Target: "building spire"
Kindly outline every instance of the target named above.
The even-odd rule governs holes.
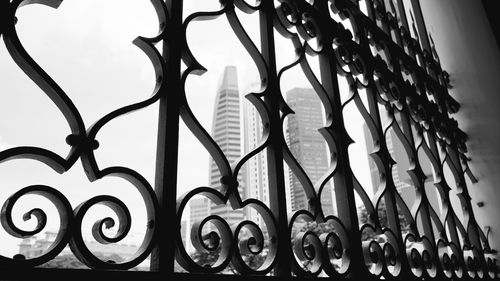
[[[219,82],[218,89],[218,91],[225,90],[238,90],[238,83],[237,70],[236,66],[229,65],[224,68],[224,71]]]

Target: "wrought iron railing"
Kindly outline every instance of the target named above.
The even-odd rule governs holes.
[[[10,55],[16,63],[48,96],[64,116],[72,132],[65,140],[73,148],[65,157],[39,147],[17,147],[0,151],[0,164],[17,158],[42,162],[62,175],[80,161],[90,182],[112,175],[125,179],[137,188],[147,209],[146,235],[136,254],[121,263],[100,260],[86,245],[82,236],[82,222],[90,207],[101,204],[115,211],[119,224],[118,234],[110,238],[102,230],[115,223],[110,217],[94,223],[93,232],[95,239],[104,244],[118,242],[129,233],[131,215],[126,205],[116,197],[102,194],[73,207],[63,193],[49,186],[35,185],[20,189],[3,204],[1,218],[2,227],[13,237],[30,237],[43,230],[48,216],[43,210],[33,209],[24,216],[35,216],[39,223],[33,231],[20,230],[13,221],[12,211],[17,201],[25,195],[34,194],[48,198],[58,209],[60,225],[55,241],[43,254],[35,258],[0,256],[0,278],[27,278],[35,274],[52,279],[57,278],[159,278],[165,274],[187,279],[206,278],[206,274],[222,273],[230,265],[236,273],[247,276],[273,275],[285,279],[295,276],[347,278],[403,278],[418,279],[469,278],[496,279],[496,256],[474,218],[465,177],[474,179],[467,164],[466,135],[451,116],[459,110],[459,104],[448,93],[448,74],[442,70],[432,40],[427,36],[418,1],[345,0],[319,1],[288,0],[247,2],[243,0],[223,0],[219,10],[190,14],[183,20],[183,0],[151,0],[160,22],[160,31],[155,38],[138,37],[133,43],[147,54],[156,72],[156,86],[150,98],[111,112],[89,127],[84,123],[79,110],[68,96],[25,50],[16,33],[16,11],[24,5],[38,3],[57,8],[61,2],[56,0],[0,1],[0,34]],[[231,165],[218,145],[201,125],[187,103],[184,86],[189,75],[201,75],[205,70],[191,52],[185,33],[192,22],[217,18],[226,17],[233,31],[258,68],[262,91],[245,95],[258,111],[263,123],[263,138],[259,146]],[[283,120],[293,112],[282,97],[280,85],[282,75],[295,65],[300,66],[324,106],[326,124],[320,131],[329,147],[331,161],[329,170],[318,183],[312,183],[304,169],[290,152],[283,133]],[[125,167],[102,167],[93,155],[98,146],[97,133],[115,118],[159,103],[159,115],[155,183],[149,182],[135,170]],[[176,193],[179,124],[181,118],[219,166],[222,188],[198,187],[179,197]],[[200,264],[187,252],[180,234],[181,217],[188,203],[195,196],[206,197],[215,204],[225,204],[234,209],[254,208],[264,220],[266,229],[247,219],[237,225],[229,225],[222,216],[211,215],[192,225],[191,240],[197,251],[217,252],[217,260],[211,264]],[[346,130],[343,108],[354,104],[367,127],[374,148],[371,156],[376,164],[380,187],[372,200],[351,170],[348,147],[352,142]],[[238,175],[246,161],[265,150],[269,180],[269,207],[261,200],[243,197],[238,191]],[[395,162],[385,140],[390,129],[403,145],[410,164],[409,173],[416,196],[412,206],[407,206],[396,188],[392,173]],[[284,160],[301,183],[308,199],[309,209],[287,214]],[[94,271],[43,270],[36,267],[56,257],[68,245],[78,259]],[[432,166],[435,187],[440,194],[442,209],[437,213],[430,204],[424,186],[427,176],[422,169],[418,152],[425,154]],[[276,65],[275,35],[290,39],[296,54],[295,62],[280,69]],[[252,40],[239,20],[238,12],[259,15],[260,47]],[[322,189],[331,179],[335,187],[337,215],[324,214],[320,200]],[[463,210],[454,210],[450,202],[450,184],[444,174],[444,165],[450,166]],[[305,230],[291,231],[298,221],[329,225],[326,231]],[[121,272],[142,263],[150,255],[152,272]],[[359,226],[355,194],[360,196],[368,218]],[[341,100],[339,78],[347,80],[349,87],[348,99]],[[263,261],[257,266],[248,265],[244,255],[263,255]],[[306,56],[318,57],[319,76],[312,70]],[[381,224],[379,210],[383,203],[388,223]],[[210,223],[214,229],[208,236],[201,230]],[[174,273],[176,262],[188,273]],[[406,10],[411,10],[416,19],[408,21]],[[240,238],[243,228],[250,232],[251,236]],[[463,212],[464,221],[460,221],[456,212]],[[154,45],[162,42],[162,54]],[[407,230],[402,230],[402,216],[406,223]],[[183,72],[181,62],[188,66]]]

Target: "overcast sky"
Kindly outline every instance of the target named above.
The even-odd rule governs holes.
[[[57,10],[39,5],[32,5],[21,8],[18,12],[19,21],[16,27],[23,45],[31,55],[60,86],[73,101],[79,110],[87,127],[114,109],[148,98],[152,92],[155,80],[152,66],[145,54],[130,42],[138,36],[153,37],[157,32],[158,21],[151,3],[143,0],[65,0]],[[2,98],[0,105],[0,150],[21,145],[39,146],[53,151],[65,158],[70,148],[64,141],[70,130],[63,116],[47,97],[13,62],[2,43],[0,47],[0,91]],[[242,95],[247,93],[250,86],[260,80],[254,63],[231,31],[225,16],[209,22],[196,22],[189,26],[187,37],[194,55],[209,71],[202,76],[190,76],[187,81],[186,90],[189,104],[200,122],[210,132],[217,83],[224,67],[229,64],[238,66],[239,83]],[[74,207],[86,199],[99,194],[111,194],[117,196],[133,208],[134,221],[144,222],[145,208],[136,202],[138,194],[134,187],[120,179],[106,178],[93,183],[88,182],[78,161],[72,169],[63,175],[59,175],[41,163],[25,160],[17,160],[0,164],[1,193],[0,200],[2,204],[9,195],[23,187],[34,184],[45,184],[61,190],[70,200]],[[97,135],[100,146],[96,153],[97,160],[101,168],[112,166],[125,166],[137,170],[153,185],[156,141],[157,114],[158,106],[156,104],[108,123]],[[209,155],[186,127],[181,124],[179,155],[178,195],[207,183]],[[298,66],[284,75],[282,93],[294,87],[311,87]],[[365,142],[359,142],[351,147],[353,167],[365,173],[368,169],[367,157],[363,154]],[[278,67],[293,62],[294,52],[288,40],[278,37]],[[197,10],[216,10],[220,1],[185,1],[185,16]],[[349,131],[354,139],[362,139],[361,118],[350,108],[345,114],[350,126]],[[0,229],[1,248],[0,254],[10,256],[17,252],[17,243]],[[248,32],[258,45],[258,15],[241,17]],[[34,220],[24,223],[19,219],[34,199],[28,199],[16,211],[18,215],[17,222],[29,229],[35,226]],[[141,231],[142,223],[132,223],[133,231]],[[49,214],[49,226],[58,225]],[[363,182],[370,184],[369,177],[364,177]]]

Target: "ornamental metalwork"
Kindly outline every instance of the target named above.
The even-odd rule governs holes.
[[[110,216],[96,221],[92,229],[93,237],[102,244],[117,243],[129,234],[131,215],[126,205],[115,196],[101,195],[88,199],[75,206],[56,188],[43,185],[28,186],[11,195],[1,208],[1,225],[10,235],[21,238],[30,237],[42,231],[47,221],[47,213],[37,207],[24,215],[37,220],[37,227],[31,231],[21,230],[14,222],[12,211],[18,199],[30,194],[42,196],[51,201],[59,213],[60,226],[55,240],[48,250],[36,258],[0,256],[0,275],[23,278],[34,272],[56,277],[58,271],[43,272],[35,267],[55,258],[67,245],[79,260],[96,272],[94,276],[84,272],[84,277],[117,275],[151,257],[151,278],[177,274],[184,277],[221,273],[230,266],[236,273],[249,277],[271,275],[286,279],[295,277],[449,279],[462,278],[496,279],[496,251],[490,249],[487,238],[474,219],[465,177],[475,180],[467,164],[466,135],[451,116],[459,110],[459,104],[449,93],[449,76],[441,67],[432,39],[427,34],[418,1],[345,0],[313,1],[291,0],[267,1],[222,0],[218,10],[182,15],[183,0],[150,0],[160,22],[159,34],[152,38],[138,37],[132,42],[148,56],[154,68],[156,84],[151,97],[110,112],[92,125],[84,124],[80,111],[62,89],[26,51],[16,32],[16,12],[25,5],[38,3],[57,8],[62,0],[15,0],[0,2],[0,34],[9,53],[17,65],[55,104],[72,131],[65,140],[72,148],[66,156],[38,147],[17,147],[0,151],[0,163],[22,158],[40,162],[62,174],[70,170],[80,160],[90,183],[106,177],[120,177],[136,187],[147,210],[144,239],[136,254],[120,263],[101,260],[86,246],[82,236],[82,222],[91,206],[105,205],[115,212],[120,227],[112,238],[102,230],[116,223]],[[186,35],[188,27],[195,21],[208,21],[224,16],[232,30],[257,67],[261,81],[261,91],[249,93],[245,96],[258,111],[263,124],[263,136],[259,146],[232,164],[192,111],[186,98],[185,83],[190,75],[202,75],[206,70],[192,53]],[[282,76],[293,66],[299,66],[324,106],[326,124],[320,131],[330,150],[330,170],[315,184],[291,153],[283,132],[283,122],[293,111],[283,98],[280,86]],[[159,106],[159,115],[155,182],[148,182],[139,172],[127,167],[102,167],[94,154],[99,147],[97,133],[114,119],[155,104]],[[181,197],[176,191],[179,124],[182,120],[211,156],[219,169],[221,187],[194,187]],[[229,206],[233,209],[253,208],[264,220],[265,228],[248,219],[231,226],[222,216],[211,215],[191,225],[191,242],[198,252],[216,253],[217,257],[213,264],[199,264],[187,251],[181,239],[181,217],[188,203],[195,196],[207,198],[212,204]],[[342,113],[346,106],[354,106],[366,124],[373,146],[371,156],[377,168],[380,186],[373,199],[369,197],[351,169],[348,149],[352,141],[346,130],[347,121]],[[266,153],[269,179],[269,205],[257,199],[245,198],[238,191],[238,177],[246,161],[261,152]],[[385,141],[390,130],[397,136],[410,163],[409,174],[416,193],[413,205],[408,206],[397,191],[391,170],[396,163]],[[284,162],[298,178],[308,199],[309,208],[287,214]],[[440,194],[442,211],[437,213],[430,204],[424,186],[427,176],[422,169],[418,152],[424,153],[432,165],[434,186]],[[282,36],[290,40],[296,53],[294,62],[281,68],[277,68],[275,36]],[[327,181],[334,181],[337,215],[324,214],[320,198]],[[260,43],[253,41],[240,21],[238,13],[257,14],[259,19]],[[462,210],[453,209],[449,199],[450,184],[443,175],[445,165],[450,166],[462,205]],[[305,230],[293,231],[297,222],[328,226],[325,231]],[[367,220],[359,226],[355,193],[359,196],[367,213]],[[264,256],[259,266],[249,265],[246,256]],[[339,78],[347,81],[349,95],[342,99]],[[311,68],[307,56],[318,58],[319,74]],[[388,223],[381,225],[379,209],[383,204]],[[174,263],[178,263],[188,274],[174,273]],[[407,18],[405,4],[411,4],[412,18]],[[209,225],[214,229],[207,235],[202,230]],[[402,216],[409,229],[402,231]],[[458,219],[457,212],[463,212],[464,221]],[[154,46],[163,43],[162,53]]]

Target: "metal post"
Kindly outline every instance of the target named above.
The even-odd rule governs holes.
[[[283,277],[290,276],[291,272],[291,263],[290,259],[294,258],[291,248],[290,236],[289,236],[285,188],[282,145],[285,145],[281,128],[280,111],[280,91],[276,68],[276,58],[273,23],[274,5],[272,1],[262,1],[263,8],[259,11],[260,23],[261,49],[262,55],[267,65],[267,81],[261,81],[267,85],[264,101],[267,106],[270,110],[270,116],[269,116],[271,129],[269,138],[271,144],[267,147],[267,152],[270,208],[277,222],[277,230],[276,237],[271,237],[271,242],[277,243],[277,260],[275,270],[275,275]]]
[[[366,268],[361,246],[361,234],[358,227],[358,223],[357,210],[355,201],[353,177],[350,165],[348,147],[350,141],[345,126],[343,114],[343,109],[337,75],[337,62],[335,57],[333,48],[331,44],[324,44],[324,50],[318,55],[321,80],[323,86],[328,95],[332,111],[327,113],[327,118],[333,120],[333,125],[327,129],[334,131],[333,132],[337,148],[337,168],[333,178],[338,216],[343,222],[349,237],[351,256],[351,277],[355,279],[365,277],[370,274]],[[327,23],[320,22],[322,31],[321,42],[332,42],[334,36]],[[328,8],[326,1],[316,1],[318,13],[327,13],[323,16],[329,19]]]
[[[410,0],[412,10],[415,18],[417,30],[419,34],[419,37],[422,49],[431,52],[430,42],[428,36],[427,30],[425,24],[419,0]]]
[[[158,244],[151,253],[151,270],[172,273],[174,268],[174,259],[176,236],[174,231],[168,231],[169,227],[180,228],[180,219],[176,214],[178,145],[179,125],[179,102],[182,89],[181,76],[181,51],[182,45],[178,42],[183,42],[182,14],[183,0],[166,0],[168,10],[167,31],[163,43],[163,56],[167,65],[165,81],[168,90],[162,93],[160,100],[159,112],[157,146],[155,185],[155,190],[160,207],[158,239]]]

